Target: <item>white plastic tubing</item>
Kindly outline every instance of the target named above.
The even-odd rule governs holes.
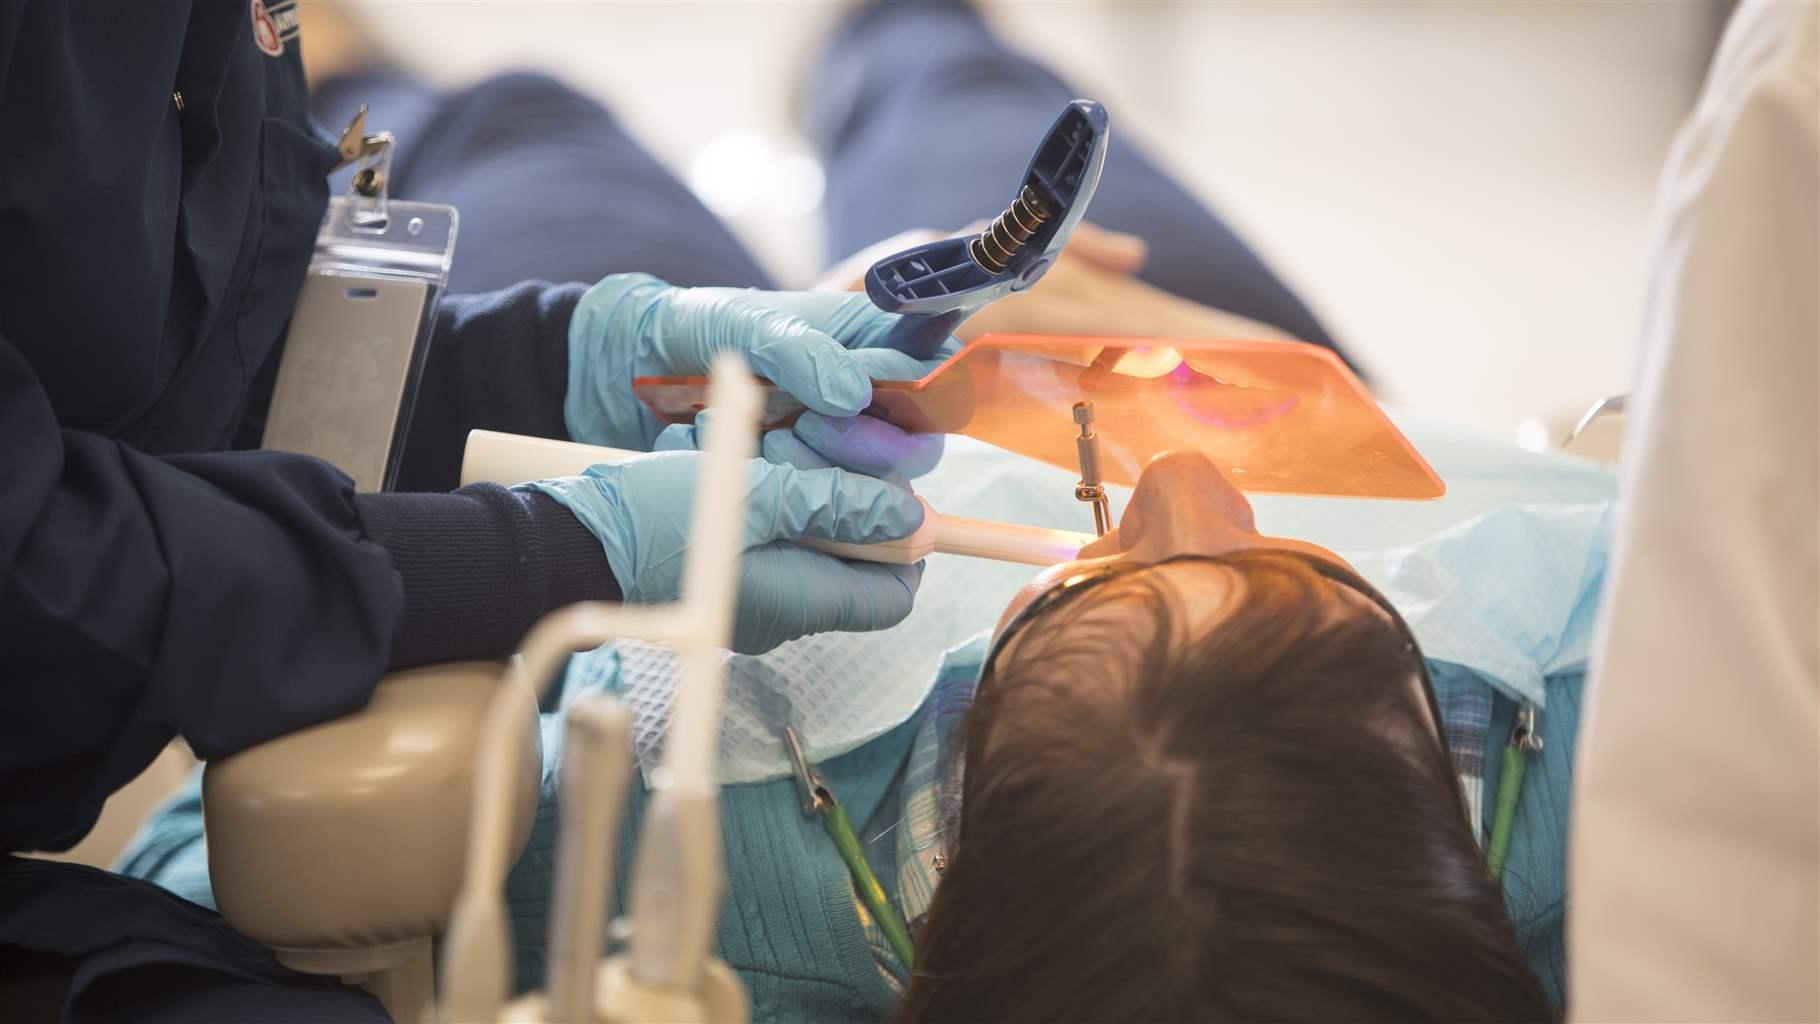
[[[478,754],[464,878],[451,919],[443,962],[440,1016],[451,1021],[495,1021],[510,990],[512,940],[502,892],[510,860],[511,788],[514,741],[522,729],[520,689],[541,696],[566,655],[623,639],[665,643],[678,651],[681,680],[665,750],[664,779],[652,795],[638,852],[632,895],[632,969],[639,982],[654,988],[690,989],[697,985],[706,963],[723,881],[713,753],[724,683],[719,652],[730,645],[745,490],[744,462],[754,455],[760,395],[747,370],[736,356],[723,356],[714,366],[709,399],[717,414],[699,471],[691,525],[692,542],[679,601],[664,606],[581,603],[554,612],[533,627],[489,708]],[[573,449],[585,449],[588,464],[602,460],[598,448],[541,441],[542,449],[570,460],[546,467],[517,464],[510,473],[481,462],[464,463],[464,479],[525,480],[576,472]],[[552,993],[557,1006],[583,1000],[592,975],[565,962],[556,980],[566,991]],[[597,949],[577,949],[578,934],[552,937],[565,956],[597,956]],[[610,888],[592,878],[579,895],[603,903]],[[577,907],[563,918],[604,916],[606,907]],[[573,870],[559,869],[559,879],[576,876]]]

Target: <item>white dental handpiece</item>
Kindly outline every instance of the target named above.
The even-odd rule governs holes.
[[[925,517],[922,526],[906,539],[866,545],[817,540],[801,541],[804,545],[843,559],[894,564],[912,564],[935,552],[1046,567],[1075,558],[1082,547],[1096,539],[1089,534],[942,515],[924,500]],[[468,434],[459,481],[464,485],[482,480],[510,485],[548,478],[577,475],[596,463],[620,461],[641,453],[591,445],[475,429]]]

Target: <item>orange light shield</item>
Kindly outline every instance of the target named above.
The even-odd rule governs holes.
[[[1078,470],[1073,404],[1092,402],[1104,477],[1110,483],[1133,485],[1147,460],[1168,449],[1199,449],[1224,470],[1235,485],[1248,492],[1413,500],[1439,499],[1446,491],[1441,479],[1377,405],[1360,380],[1328,349],[1295,342],[1206,341],[991,334],[975,340],[921,381],[877,382],[868,412],[914,432],[961,433],[1062,468]],[[634,389],[659,417],[672,422],[692,421],[703,395],[699,378],[640,378]],[[766,396],[766,424],[791,423],[802,407],[773,387]]]

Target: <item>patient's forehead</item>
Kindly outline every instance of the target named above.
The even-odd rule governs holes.
[[[1061,654],[1097,656],[1095,651],[1082,649],[1103,639],[1105,643],[1104,681],[1118,681],[1156,643],[1190,644],[1208,635],[1242,607],[1249,593],[1245,572],[1232,565],[1205,559],[1186,559],[1143,567],[1094,585],[1074,601],[1046,611],[1023,625],[998,654],[995,663],[1000,672],[1024,658],[1043,659]],[[1310,590],[1310,600],[1320,602],[1334,623],[1366,613],[1394,629],[1394,620],[1377,603],[1351,587],[1326,582]],[[1414,665],[1402,682],[1431,735],[1441,736],[1439,723],[1434,720],[1422,680]]]
[[[1165,631],[1179,641],[1203,635],[1239,607],[1247,588],[1243,574],[1230,566],[1203,560],[1183,560],[1138,568],[1097,584],[1070,602],[1041,613],[1020,627],[998,654],[998,665],[1008,665],[1025,655],[1041,656],[1042,652],[1083,635],[1115,631],[1126,641],[1117,647],[1140,650],[1148,643],[1162,641]]]

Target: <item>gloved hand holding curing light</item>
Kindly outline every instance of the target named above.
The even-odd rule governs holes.
[[[659,454],[592,467],[585,475],[524,484],[559,501],[599,538],[626,601],[648,603],[674,600],[679,592],[698,457],[693,451],[701,424],[668,428],[632,394],[636,377],[703,375],[720,352],[740,351],[751,368],[809,407],[794,431],[771,431],[764,440],[765,459],[752,459],[734,647],[742,653],[758,653],[812,632],[887,629],[908,615],[923,567],[847,563],[790,542],[809,537],[864,544],[900,539],[920,527],[924,511],[901,481],[931,470],[943,452],[940,436],[907,434],[882,421],[856,416],[872,402],[871,379],[918,379],[961,346],[953,338],[927,363],[881,345],[899,317],[876,308],[864,294],[674,287],[644,273],[606,277],[583,297],[571,318],[565,425],[575,441],[636,449],[658,448]]]
[[[797,539],[819,538],[856,543],[878,543],[908,536],[922,524],[923,510],[907,487],[836,468],[802,469],[754,458],[750,462],[734,642],[735,651],[754,655],[810,633],[890,628],[909,614],[923,568],[845,562],[790,542]],[[701,454],[677,450],[643,455],[618,463],[596,465],[581,476],[536,481],[522,486],[554,497],[599,538],[626,602],[655,603],[678,597],[689,540],[688,525]]]
[[[704,375],[716,354],[739,351],[755,373],[770,380],[821,417],[854,417],[872,403],[871,379],[918,379],[961,345],[952,337],[933,361],[923,362],[881,345],[900,316],[878,310],[864,294],[835,292],[771,292],[747,289],[674,287],[644,273],[608,276],[587,292],[573,313],[569,331],[570,368],[563,417],[572,440],[648,451],[665,426],[631,391],[635,377]],[[929,435],[904,446],[905,465],[895,470],[909,476],[925,471],[940,458],[941,438]],[[838,430],[823,431],[833,463],[844,463]],[[875,447],[861,462],[869,465],[878,453]]]

